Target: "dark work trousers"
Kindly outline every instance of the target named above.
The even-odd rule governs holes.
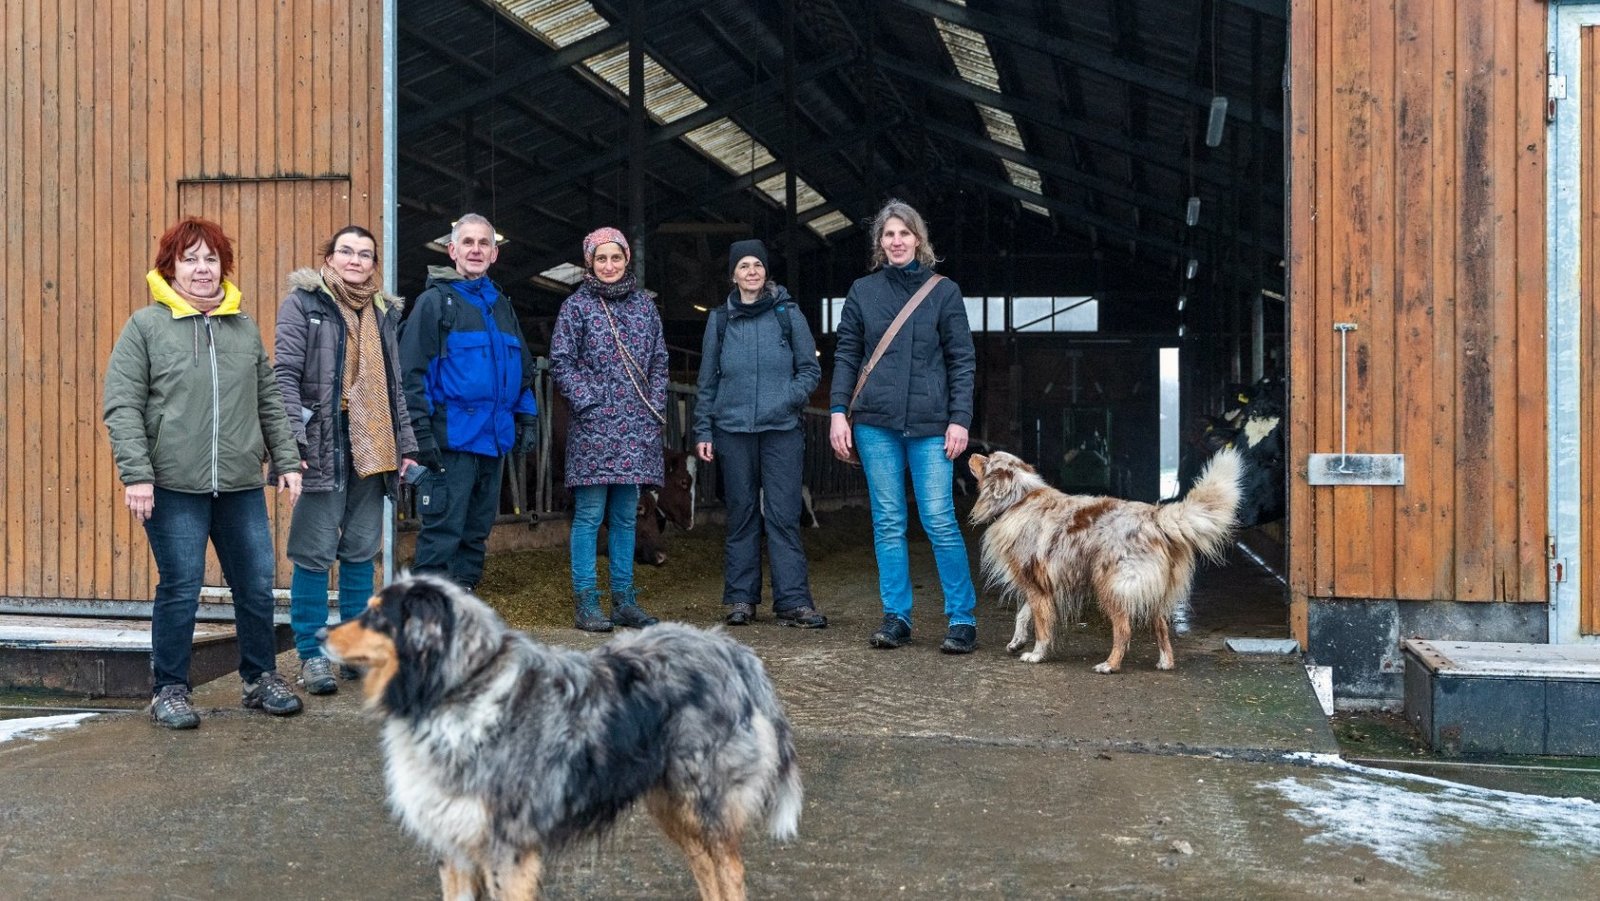
[[[429,472],[417,486],[417,506],[421,521],[412,570],[446,575],[458,584],[470,590],[475,589],[483,573],[487,541],[498,511],[501,482],[501,458],[448,450],[441,452],[442,471]]]
[[[803,432],[797,428],[788,430],[736,433],[714,430],[713,445],[722,479],[727,515],[724,604],[745,603],[759,605],[761,597],[761,540],[764,525],[766,533],[774,612],[814,605],[809,585],[806,559],[800,538],[799,521],[802,506]]]

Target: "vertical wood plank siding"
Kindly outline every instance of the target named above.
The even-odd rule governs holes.
[[[142,528],[126,513],[100,411],[105,363],[127,317],[149,302],[143,279],[154,258],[155,240],[178,216],[193,212],[218,218],[237,242],[235,279],[269,339],[288,269],[314,263],[317,246],[330,230],[353,220],[381,234],[381,2],[237,4],[226,0],[130,0],[124,2],[0,0],[0,48],[6,88],[0,106],[0,315],[0,590],[0,596],[63,599],[149,599],[156,579]],[[287,585],[287,572],[280,558],[279,585]]]
[[[1290,25],[1289,246],[1291,403],[1305,414],[1292,417],[1290,511],[1292,626],[1304,641],[1309,598],[1348,598],[1543,602],[1548,598],[1543,559],[1546,510],[1544,59],[1547,5],[1537,0],[1292,0]],[[1349,336],[1347,438],[1351,452],[1405,453],[1407,483],[1400,487],[1312,487],[1307,484],[1307,454],[1340,451],[1339,344],[1336,321],[1358,324]]]

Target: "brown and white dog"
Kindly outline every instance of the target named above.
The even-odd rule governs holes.
[[[1036,664],[1047,656],[1063,622],[1075,622],[1085,601],[1092,598],[1113,626],[1113,644],[1108,658],[1093,668],[1101,674],[1119,671],[1134,625],[1152,623],[1159,650],[1158,669],[1172,669],[1175,664],[1168,621],[1189,594],[1198,557],[1219,559],[1234,526],[1243,461],[1235,450],[1219,450],[1184,500],[1162,505],[1098,496],[1068,495],[1048,485],[1035,469],[1011,454],[973,455],[968,463],[980,489],[970,518],[974,524],[992,523],[983,537],[983,572],[989,583],[1021,602],[1009,651],[1017,653],[1034,634],[1037,643],[1022,659]]]

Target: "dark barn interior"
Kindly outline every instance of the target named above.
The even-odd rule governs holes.
[[[706,312],[727,294],[726,247],[734,239],[760,236],[772,248],[772,275],[795,294],[817,331],[827,373],[827,303],[867,270],[867,223],[886,197],[901,197],[925,214],[941,267],[982,310],[976,438],[1018,450],[1063,485],[1154,500],[1159,491],[1160,350],[1178,348],[1182,434],[1195,439],[1201,421],[1235,403],[1238,387],[1283,372],[1285,0],[509,0],[401,0],[398,42],[398,275],[401,294],[417,294],[427,265],[449,265],[438,243],[460,212],[488,215],[505,239],[494,275],[515,300],[531,342],[540,345],[579,264],[581,237],[599,224],[614,224],[630,235],[642,283],[660,297],[677,381],[691,381]],[[1109,468],[1057,460],[1090,441],[1102,442]]]

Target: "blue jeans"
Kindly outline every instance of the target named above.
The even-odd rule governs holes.
[[[275,669],[276,641],[274,632],[272,587],[275,556],[262,488],[208,495],[172,491],[157,487],[152,515],[144,524],[159,574],[152,612],[152,667],[154,691],[171,684],[190,685],[189,674],[196,617],[205,566],[205,550],[208,539],[215,548],[233,599],[240,663],[239,672],[246,682],[253,682],[263,673]]]
[[[912,606],[904,475],[909,467],[920,522],[931,543],[945,601],[945,613],[950,625],[975,625],[975,594],[965,544],[954,509],[951,461],[944,456],[944,436],[909,438],[891,430],[857,423],[852,430],[868,486],[883,611],[909,623]]]
[[[636,519],[640,492],[637,484],[576,486],[572,490],[575,504],[571,529],[570,552],[570,568],[574,592],[581,595],[594,590],[597,584],[596,564],[598,532],[603,518],[608,528],[607,548],[609,565],[610,589],[613,594],[632,590]]]

